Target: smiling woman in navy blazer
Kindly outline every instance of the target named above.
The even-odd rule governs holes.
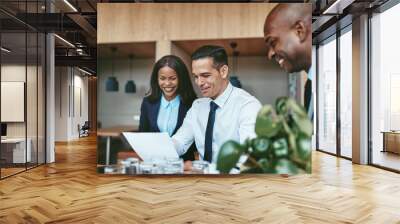
[[[139,131],[142,132],[167,132],[171,136],[177,131],[182,124],[187,112],[191,106],[196,97],[189,75],[188,69],[179,57],[172,55],[167,55],[157,61],[153,68],[150,83],[151,88],[147,96],[142,100]],[[193,144],[186,154],[180,156],[185,160],[194,160],[195,145]]]

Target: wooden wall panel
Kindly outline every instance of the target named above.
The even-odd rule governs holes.
[[[213,39],[238,38],[255,38],[263,37],[263,27],[264,21],[267,15],[275,5],[271,3],[204,3],[188,4],[172,3],[168,4],[142,3],[129,4],[125,3],[100,3],[98,6],[98,44],[140,42],[146,41],[169,40],[190,40]]]
[[[160,40],[156,42],[156,48],[155,61],[157,61],[162,58],[162,57],[166,55],[171,55],[172,45],[171,41],[167,40]]]
[[[129,58],[129,55],[133,54],[134,58],[137,59],[142,59],[155,58],[156,50],[156,43],[154,42],[137,42],[133,43],[123,43],[99,45],[97,47],[97,55],[98,59],[109,59],[113,58],[118,59],[124,59]],[[115,47],[116,49],[115,55],[114,56],[111,50],[111,47]]]
[[[177,46],[178,46],[188,54],[190,55],[194,53],[195,50],[204,45],[218,45],[224,47],[226,51],[229,56],[233,56],[233,50],[230,44],[233,42],[237,42],[237,46],[236,50],[240,52],[240,56],[261,56],[266,57],[266,52],[267,50],[263,38],[241,38],[239,39],[226,39],[204,40],[177,41],[172,42]]]
[[[184,62],[186,66],[189,71],[189,74],[191,74],[191,57],[186,51],[176,44],[175,43],[171,43],[171,54],[175,55],[181,58],[183,62]]]

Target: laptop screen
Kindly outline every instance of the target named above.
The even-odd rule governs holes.
[[[1,136],[7,136],[7,124],[5,123],[1,123]]]

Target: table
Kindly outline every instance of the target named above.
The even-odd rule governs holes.
[[[12,153],[12,161],[11,158],[11,154],[8,162],[13,163],[20,163],[31,162],[31,146],[32,142],[30,138],[24,139],[26,138],[4,138],[6,139],[1,139],[2,148],[2,152],[11,151]],[[25,145],[27,142],[26,153],[25,155]]]
[[[381,152],[390,152],[398,154],[400,154],[400,131],[384,131],[380,133],[383,133],[383,151]]]
[[[125,172],[123,167],[119,164],[115,165],[97,165],[97,172],[103,174],[118,174],[139,175],[174,175],[191,174],[202,175],[206,174],[210,174],[214,175],[220,173],[214,168],[216,168],[214,163],[212,169],[210,165],[206,172],[199,170],[194,170],[192,163],[192,161],[185,161],[183,165],[183,174],[182,172],[176,173],[140,173],[142,172],[137,173],[133,173],[129,174]],[[234,171],[230,174],[237,174],[240,172],[236,172]]]
[[[134,132],[138,131],[138,125],[133,125],[131,126],[118,126],[106,128],[98,129],[97,134],[98,137],[105,137],[107,138],[106,145],[106,165],[109,165],[110,155],[110,150],[111,138],[114,137],[120,137],[121,133],[124,132]]]

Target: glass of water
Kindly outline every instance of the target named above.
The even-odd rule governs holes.
[[[126,174],[133,175],[138,173],[139,171],[139,159],[137,158],[131,157],[133,158],[129,158],[125,159],[129,162],[129,166],[126,169]]]
[[[205,161],[199,161],[197,160],[192,162],[192,172],[198,174],[196,173],[201,174],[205,174],[209,173],[209,162]]]
[[[140,162],[139,169],[139,173],[142,174],[151,174],[153,173],[153,169],[154,165],[152,162],[142,162],[141,164]]]
[[[126,174],[126,171],[130,164],[130,162],[126,160],[119,160],[118,163],[121,169],[121,174]]]
[[[167,158],[166,161],[166,163],[164,167],[164,174],[182,174],[184,169],[184,164],[182,159],[180,158]]]
[[[109,166],[105,166],[104,169],[104,174],[119,174],[121,171],[120,166],[116,165],[107,165]]]

